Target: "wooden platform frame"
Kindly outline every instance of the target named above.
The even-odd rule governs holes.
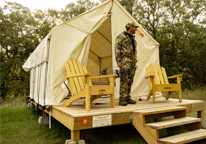
[[[51,116],[67,127],[67,128],[71,130],[71,141],[73,141],[78,142],[80,138],[80,130],[90,129],[95,128],[97,128],[101,127],[102,126],[97,127],[92,126],[93,118],[95,116],[100,116],[111,115],[111,125],[106,125],[109,126],[133,123],[132,122],[133,117],[132,112],[136,110],[146,109],[158,107],[171,106],[186,106],[188,110],[188,113],[193,112],[197,112],[197,117],[202,119],[203,120],[204,120],[204,116],[203,112],[205,109],[205,102],[200,100],[183,100],[180,104],[178,99],[174,99],[166,100],[163,98],[156,98],[156,104],[153,104],[152,100],[146,101],[139,101],[134,105],[128,105],[126,106],[127,107],[119,106],[117,102],[115,108],[110,108],[110,104],[108,103],[102,106],[103,105],[98,105],[92,104],[91,107],[92,107],[91,111],[86,111],[84,107],[85,106],[74,106],[68,107],[56,106],[52,106],[51,112]],[[82,125],[82,120],[84,119],[88,120],[88,124]],[[48,114],[49,114],[49,111],[45,109],[44,112]],[[107,105],[106,107],[104,106]]]

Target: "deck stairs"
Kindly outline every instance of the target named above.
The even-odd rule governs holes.
[[[133,121],[133,125],[138,131],[146,141],[149,144],[180,144],[192,142],[197,141],[203,139],[206,141],[206,131],[205,129],[201,129],[201,118],[187,117],[187,107],[181,106],[170,106],[166,107],[160,107],[142,110],[137,110],[132,112],[134,117]],[[162,133],[159,131],[164,131],[168,128],[176,127],[177,126],[184,126],[186,130],[185,129],[186,132],[179,134],[170,136],[162,137]],[[169,117],[174,117],[169,119],[163,117],[165,117]],[[163,122],[162,120],[161,122],[162,118],[164,118]]]

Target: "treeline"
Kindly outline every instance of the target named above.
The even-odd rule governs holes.
[[[181,0],[183,1],[175,0],[118,0],[124,7],[151,35],[160,45],[159,49],[160,53],[160,60],[161,66],[165,67],[168,75],[172,75],[181,73],[184,74],[183,82],[182,84],[183,88],[190,88],[193,86],[202,86],[206,85],[206,0]],[[31,12],[27,7],[23,7],[21,4],[8,2],[6,4],[3,8],[0,8],[0,38],[1,42],[0,47],[0,68],[1,72],[0,76],[1,88],[1,97],[23,95],[28,96],[29,92],[29,74],[22,69],[22,66],[26,60],[36,47],[50,31],[53,27],[66,21],[99,4],[89,0],[78,0],[76,4],[72,2],[67,5],[60,11],[53,9],[48,9],[47,11],[37,10]],[[102,2],[106,0],[101,0]]]

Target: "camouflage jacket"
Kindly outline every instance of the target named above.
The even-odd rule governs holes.
[[[130,37],[125,33],[127,32],[123,32],[117,36],[115,43],[115,54],[117,63],[124,63],[128,61],[132,61],[135,65],[137,61],[137,52],[136,48],[137,44],[136,40],[134,38],[135,52],[133,55],[133,47]]]

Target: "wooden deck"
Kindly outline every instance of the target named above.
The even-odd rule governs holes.
[[[201,117],[204,115],[199,113],[205,109],[205,105],[204,101],[198,100],[185,100],[181,103],[180,104],[178,99],[172,99],[166,100],[163,98],[156,98],[156,102],[157,103],[153,104],[152,99],[148,101],[139,101],[134,105],[131,104],[126,106],[119,106],[118,103],[115,103],[115,108],[110,108],[110,104],[108,103],[93,104],[91,105],[91,109],[90,111],[86,111],[84,107],[83,102],[84,101],[82,98],[82,106],[81,104],[80,106],[81,102],[76,103],[76,105],[73,105],[69,107],[53,106],[52,107],[52,111],[51,115],[71,130],[80,130],[94,128],[92,125],[92,118],[93,116],[106,115],[112,115],[112,121],[111,125],[117,125],[129,123],[132,123],[132,121],[129,117],[129,116],[133,111],[138,110],[152,108],[168,106],[187,106],[188,108],[188,112],[196,112],[200,115],[197,117]],[[88,125],[82,125],[81,123],[81,119],[85,117],[88,117],[89,123]]]
[[[148,100],[138,101],[136,98],[137,102],[136,104],[130,104],[126,106],[119,106],[117,101],[116,100],[115,107],[116,108],[111,108],[109,102],[107,102],[107,98],[102,98],[102,101],[105,101],[105,103],[92,103],[91,106],[91,110],[86,112],[84,104],[84,99],[80,99],[69,107],[57,106],[52,106],[51,115],[53,117],[63,124],[64,125],[71,130],[71,140],[77,142],[79,139],[80,134],[80,130],[89,129],[108,126],[125,124],[132,123],[133,117],[132,112],[139,110],[143,110],[148,109],[161,107],[162,108],[172,106],[186,106],[188,111],[188,113],[193,112],[197,112],[197,117],[202,119],[203,121],[204,119],[203,111],[205,110],[205,102],[200,100],[184,100],[184,98],[181,104],[178,99],[171,99],[167,100],[162,97],[158,97],[160,98],[156,98],[156,103],[154,104],[152,99]],[[49,113],[47,110],[43,110],[47,113]]]

